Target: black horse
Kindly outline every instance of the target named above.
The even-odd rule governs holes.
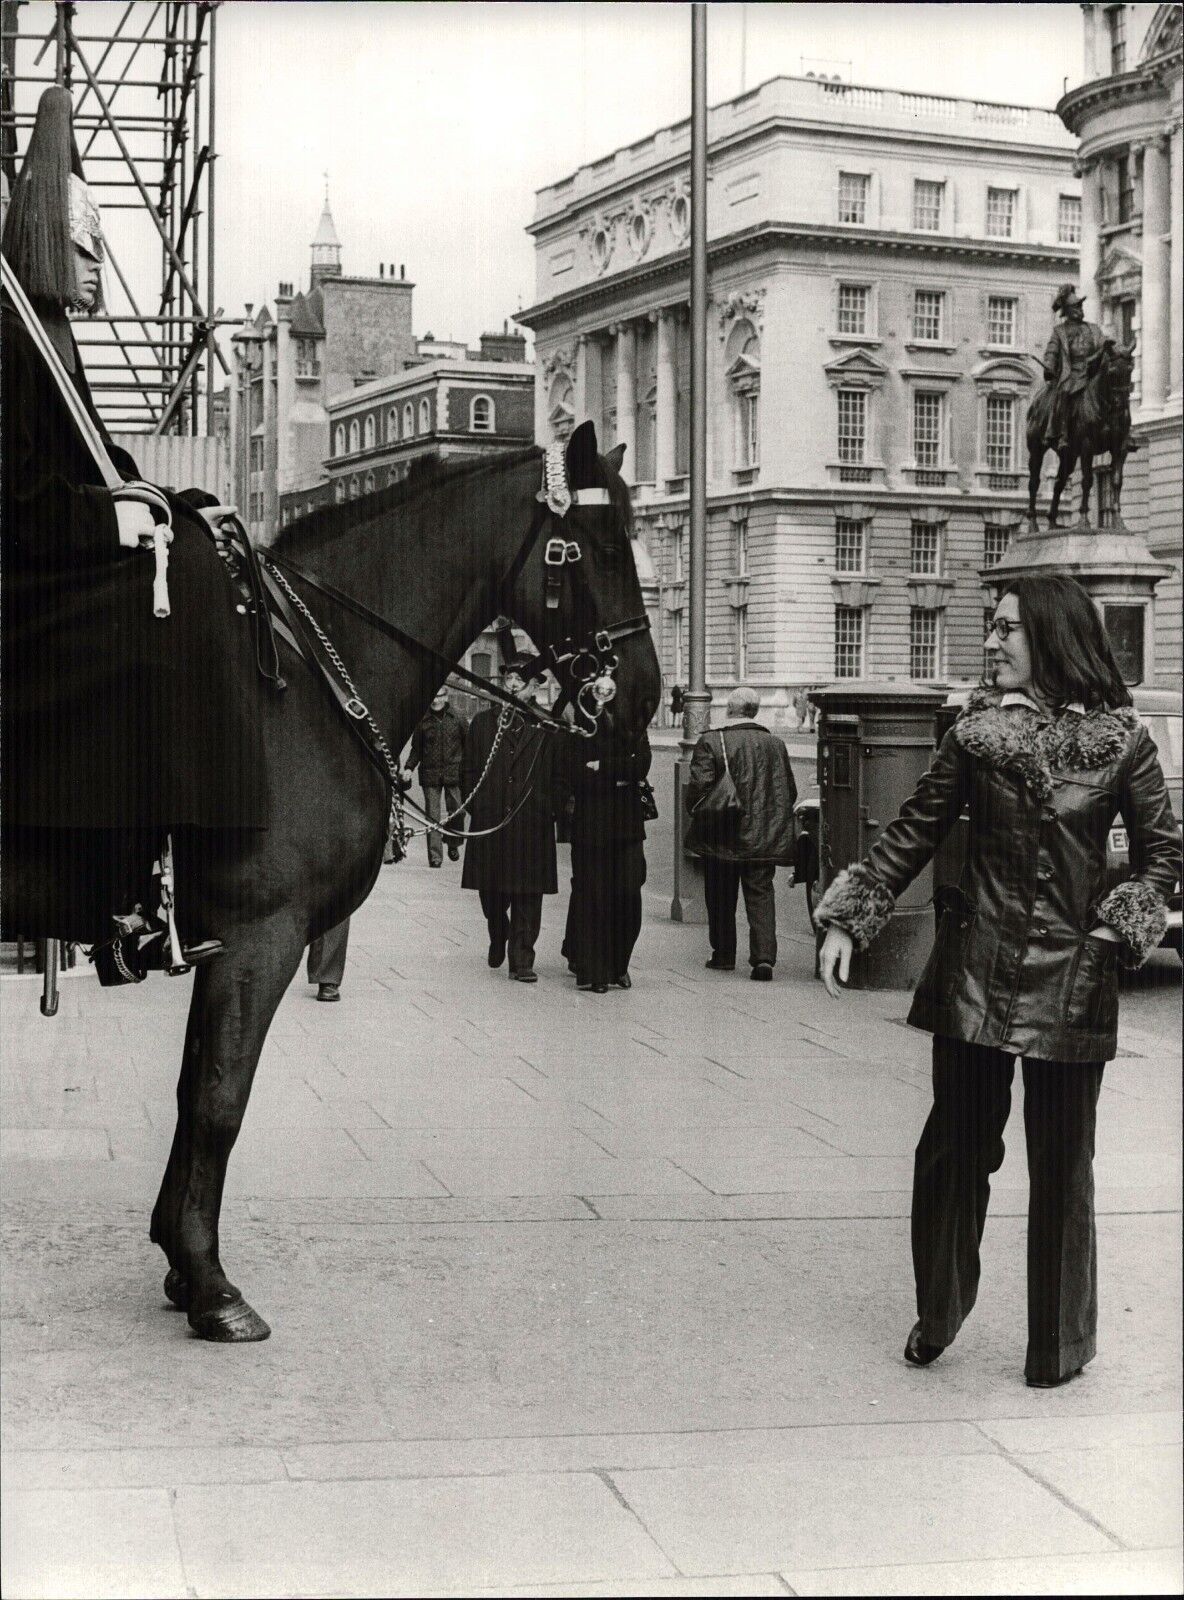
[[[601,490],[551,524],[539,499],[544,453],[535,447],[315,513],[284,530],[273,552],[293,565],[280,568],[336,648],[393,753],[401,750],[452,663],[497,615],[508,615],[539,643],[572,637],[586,667],[608,648],[600,630],[641,619],[612,643],[616,692],[606,713],[625,737],[639,737],[659,704],[660,680],[629,540],[630,496],[612,461],[598,454],[593,426],[585,422],[573,435],[566,452],[568,485]],[[229,1280],[220,1260],[219,1221],[224,1179],[271,1020],[310,940],[334,927],[366,899],[380,871],[387,828],[389,790],[318,673],[282,643],[283,694],[245,683],[243,693],[260,693],[271,797],[271,828],[242,841],[174,840],[180,913],[187,895],[200,923],[224,941],[224,954],[196,969],[177,1098],[179,1119],[149,1232],[169,1261],[166,1291],[201,1337],[225,1343],[266,1338],[270,1328]],[[47,861],[6,859],[4,925],[52,933],[38,907]],[[296,569],[362,603],[436,654],[395,642],[357,612],[294,574]],[[569,554],[576,544],[581,557],[558,587],[545,560],[548,537],[560,532]]]
[[[1075,466],[1080,462],[1082,489],[1079,524],[1087,526],[1095,457],[1109,452],[1111,464],[1111,504],[1119,521],[1125,457],[1129,453],[1130,407],[1134,344],[1120,345],[1109,339],[1087,364],[1088,381],[1078,400],[1068,445],[1057,450],[1059,464],[1049,510],[1049,529],[1057,528],[1061,496]],[[1036,501],[1044,458],[1049,447],[1046,438],[1053,397],[1052,384],[1047,381],[1029,406],[1026,431],[1029,465],[1029,528],[1038,532]]]

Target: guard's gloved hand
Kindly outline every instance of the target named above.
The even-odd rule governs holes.
[[[221,532],[221,526],[224,521],[238,517],[238,510],[236,506],[217,503],[196,508],[201,516],[215,534]]]
[[[116,500],[115,504],[119,544],[126,548],[137,548],[143,543],[151,543],[156,525],[155,520],[148,506],[141,501],[129,500]]]

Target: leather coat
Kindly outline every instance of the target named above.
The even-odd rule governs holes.
[[[718,859],[738,861],[761,860],[787,865],[794,860],[796,786],[785,741],[755,721],[742,721],[703,733],[694,749],[683,800],[689,812],[709,792],[724,770],[720,737],[726,740],[728,766],[742,810],[734,837],[710,842],[704,852]]]
[[[969,813],[969,845],[960,883],[942,892],[941,922],[936,943],[915,994],[908,1021],[935,1033],[1024,1056],[1061,1061],[1102,1062],[1117,1054],[1117,965],[1139,965],[1158,944],[1166,922],[1166,905],[1180,872],[1180,840],[1154,744],[1133,710],[1063,712],[1050,723],[1023,705],[1001,706],[998,693],[977,693],[943,741],[934,762],[894,822],[885,828],[862,863],[838,877],[817,909],[820,923],[845,928],[862,948],[886,922],[894,900],[928,862],[965,807]],[[1117,813],[1128,827],[1133,875],[1106,894],[1107,836]],[[1102,922],[1121,934],[1120,944],[1090,936]]]

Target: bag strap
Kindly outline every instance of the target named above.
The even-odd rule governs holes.
[[[725,773],[730,781],[730,771],[726,748],[726,742],[724,736],[724,729],[719,730],[721,746],[721,752],[723,759]]]

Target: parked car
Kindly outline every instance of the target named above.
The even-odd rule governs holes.
[[[1131,690],[1134,706],[1157,747],[1178,827],[1182,818],[1182,787],[1184,783],[1184,696],[1175,691],[1137,687]],[[819,842],[819,796],[816,784],[804,793],[794,810],[798,826],[794,882],[805,886],[808,912],[814,926],[814,909],[821,894]],[[959,881],[966,847],[966,819],[965,813],[934,859],[934,888]],[[1130,875],[1129,842],[1126,827],[1118,819],[1109,831],[1106,891]],[[1169,904],[1167,929],[1162,944],[1172,947],[1184,961],[1181,885],[1178,880]],[[971,691],[961,688],[951,693],[939,718],[947,715],[949,722]]]

